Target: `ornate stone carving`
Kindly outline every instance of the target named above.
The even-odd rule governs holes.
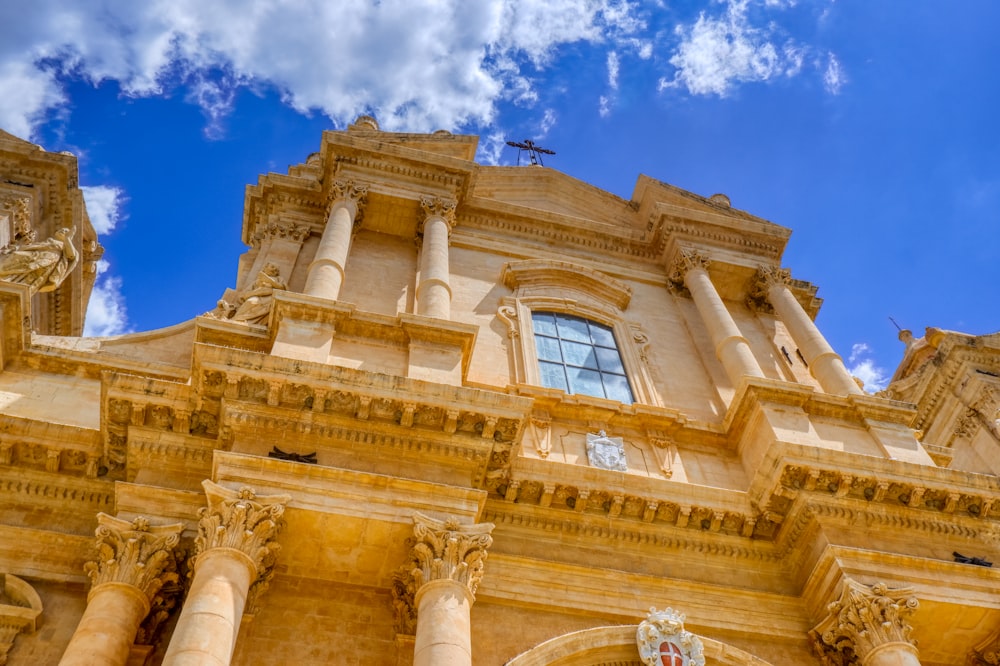
[[[251,287],[231,302],[224,298],[218,301],[216,310],[210,314],[214,317],[220,319],[228,319],[249,324],[266,324],[273,305],[273,295],[275,291],[288,289],[281,276],[278,267],[273,264],[269,263],[259,273]]]
[[[96,536],[97,561],[87,562],[85,570],[92,582],[92,590],[100,585],[108,583],[124,583],[138,588],[151,601],[164,585],[178,580],[174,550],[178,544],[183,524],[150,526],[147,519],[140,517],[130,522],[99,512]]]
[[[668,278],[668,285],[673,292],[686,297],[691,296],[684,282],[686,274],[691,270],[697,268],[707,270],[711,263],[707,256],[693,249],[683,249],[678,252]]]
[[[358,184],[350,179],[339,179],[332,182],[329,202],[326,211],[327,220],[337,203],[344,202],[351,204],[355,207],[354,226],[355,231],[360,226],[363,215],[363,207],[366,202],[368,190],[368,185]]]
[[[684,629],[685,616],[671,608],[659,611],[653,607],[637,628],[636,641],[642,663],[647,666],[705,666],[702,643],[699,638]]]
[[[21,633],[30,633],[35,631],[38,618],[42,611],[41,601],[34,589],[26,582],[10,574],[0,574],[0,666],[7,664],[7,657],[17,635]]]
[[[967,666],[996,666],[1000,665],[1000,637],[994,635],[978,645],[967,654],[965,664]]]
[[[628,470],[624,447],[623,438],[609,438],[602,429],[598,434],[587,434],[587,448],[588,460],[592,466],[604,469],[623,472]]]
[[[53,237],[38,243],[30,242],[9,246],[0,253],[0,280],[28,285],[32,293],[54,291],[74,268],[79,258],[79,254],[72,242],[75,232],[75,227],[58,229]]]
[[[203,483],[208,499],[209,506],[199,510],[199,533],[195,540],[196,557],[211,549],[226,548],[238,550],[248,556],[254,564],[258,575],[265,573],[268,563],[280,547],[273,541],[284,524],[282,517],[285,506],[290,499],[288,495],[258,497],[250,487],[244,487],[237,491],[230,490],[205,479]]]
[[[415,543],[410,552],[414,590],[418,591],[425,583],[436,580],[452,580],[466,586],[473,597],[482,578],[488,549],[492,543],[491,533],[495,525],[489,523],[462,525],[453,520],[441,521],[418,514],[413,516]]]
[[[264,224],[259,225],[255,231],[252,240],[252,246],[257,247],[265,240],[283,239],[300,243],[304,241],[309,237],[311,230],[307,225],[297,225],[288,221],[284,221],[280,220],[270,220]]]
[[[5,217],[9,217],[10,223],[9,228],[0,231],[3,246],[35,242],[35,233],[31,226],[31,198],[27,196],[21,196],[13,194],[0,195],[0,213],[6,213]]]
[[[790,270],[772,266],[760,265],[749,290],[746,302],[751,309],[773,314],[773,309],[769,301],[768,292],[771,287],[776,284],[791,285],[791,275]]]
[[[413,575],[409,567],[405,566],[394,572],[392,579],[392,587],[393,605],[395,613],[395,630],[397,634],[415,635],[417,623],[417,609],[415,603],[415,597],[416,589]]]
[[[439,217],[448,225],[449,231],[453,228],[455,221],[455,211],[457,204],[456,200],[444,199],[439,197],[427,196],[422,196],[420,200],[420,204],[426,218],[421,222],[418,233],[422,233],[427,218],[434,217]]]
[[[851,663],[851,655],[863,661],[874,648],[890,643],[904,643],[913,645],[910,635],[912,628],[906,620],[919,606],[910,588],[890,589],[883,583],[876,583],[870,587],[846,578],[840,599],[828,605],[829,614],[813,631],[816,648],[829,663]]]

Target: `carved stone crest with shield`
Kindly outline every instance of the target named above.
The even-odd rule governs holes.
[[[637,645],[642,663],[647,666],[705,666],[702,642],[698,637],[685,630],[683,625],[685,616],[671,607],[661,611],[651,608],[645,620],[639,624],[636,636]]]
[[[600,468],[615,471],[627,471],[627,462],[622,438],[615,438],[607,437],[606,432],[602,430],[597,434],[587,434],[587,452],[590,465]]]

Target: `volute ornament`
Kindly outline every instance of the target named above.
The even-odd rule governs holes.
[[[291,498],[287,495],[258,497],[250,487],[244,487],[235,492],[207,480],[203,481],[209,505],[199,510],[199,533],[195,540],[196,558],[210,549],[219,548],[235,549],[247,555],[254,564],[258,575],[265,573],[279,546],[273,541],[284,524],[282,517],[286,504]]]
[[[147,519],[140,517],[130,522],[99,512],[96,534],[97,561],[88,562],[84,568],[92,582],[92,590],[100,585],[113,582],[128,584],[140,589],[150,601],[165,584],[178,582],[174,550],[178,544],[183,525],[150,526]]]
[[[492,544],[491,533],[495,525],[489,523],[463,525],[453,520],[441,521],[419,514],[413,516],[415,543],[410,552],[413,567],[411,571],[414,581],[414,589],[419,590],[425,583],[436,580],[452,580],[466,586],[473,598],[482,579],[488,549]]]
[[[645,666],[706,666],[702,642],[698,637],[684,629],[685,615],[670,608],[659,610],[652,606],[647,617],[638,626],[636,640],[641,660]]]
[[[817,647],[828,653],[853,654],[862,661],[877,647],[890,643],[905,643],[916,647],[910,636],[913,627],[905,620],[916,611],[919,605],[910,588],[890,589],[883,582],[868,586],[849,579],[845,579],[844,589],[839,600],[828,605],[828,617],[814,629],[814,634],[820,638]],[[838,659],[828,657],[829,663],[838,663]]]

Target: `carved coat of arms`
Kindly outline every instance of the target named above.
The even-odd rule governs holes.
[[[705,666],[702,642],[698,637],[685,630],[683,624],[685,616],[671,608],[661,611],[651,608],[647,617],[638,627],[636,639],[642,663],[647,666]]]
[[[599,468],[616,471],[627,471],[627,467],[623,439],[607,437],[606,432],[602,430],[597,434],[587,434],[587,452],[590,465]]]

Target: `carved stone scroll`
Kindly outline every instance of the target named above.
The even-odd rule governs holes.
[[[817,649],[823,657],[835,663],[845,660],[849,664],[852,654],[864,664],[873,651],[886,645],[897,644],[915,654],[915,646],[910,636],[913,627],[905,620],[918,609],[918,602],[910,588],[890,589],[883,582],[868,586],[846,578],[840,600],[831,603],[828,607],[829,614],[813,631]]]

